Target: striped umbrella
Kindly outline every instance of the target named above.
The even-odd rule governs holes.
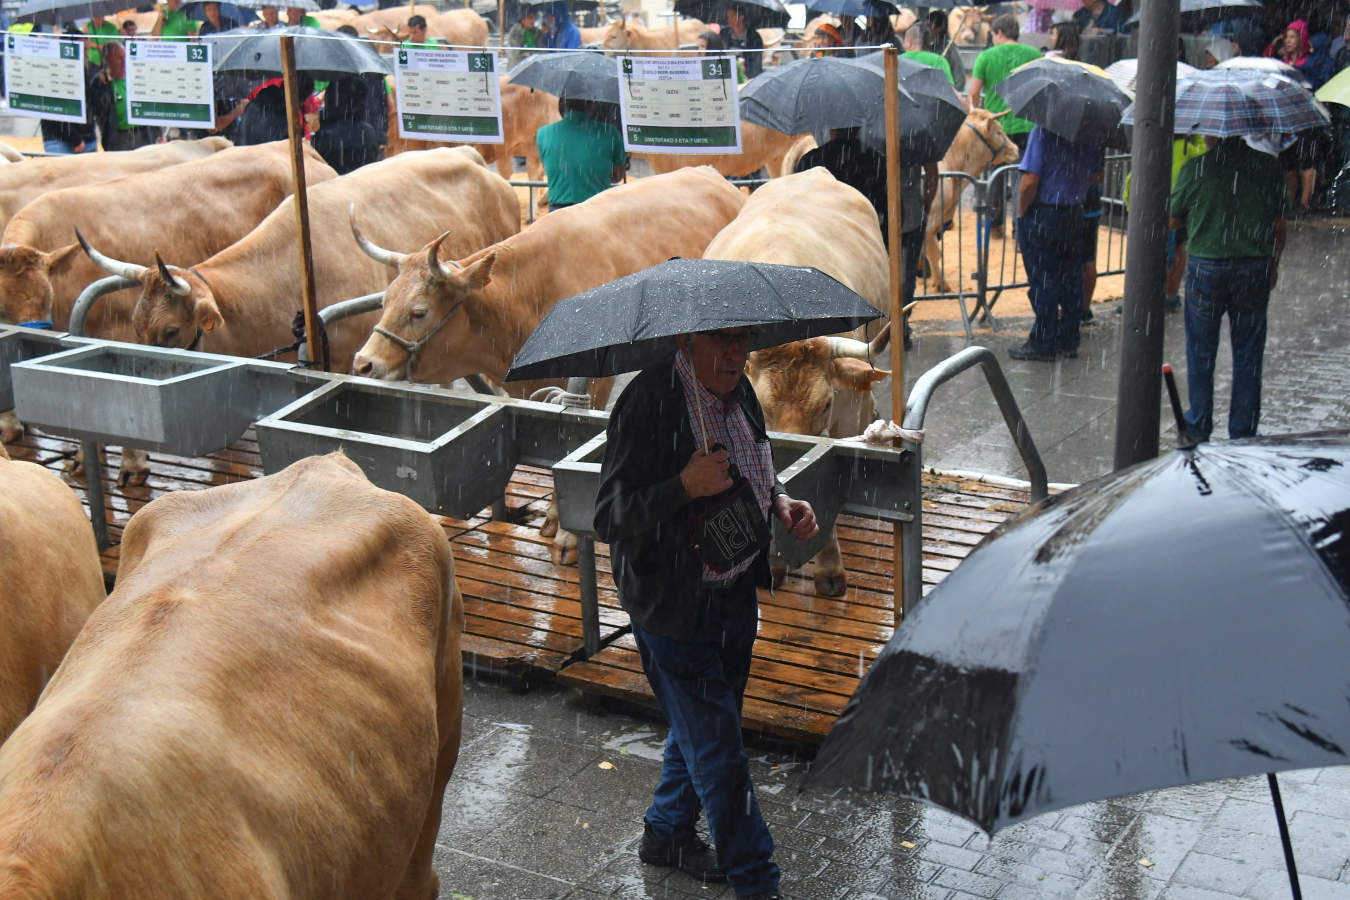
[[[1324,126],[1330,122],[1328,113],[1309,91],[1289,79],[1272,73],[1242,69],[1214,69],[1200,72],[1178,80],[1174,131],[1178,134],[1199,134],[1223,138],[1250,135],[1289,134]],[[1133,104],[1124,111],[1122,122],[1133,125]]]

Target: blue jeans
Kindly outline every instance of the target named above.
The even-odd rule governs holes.
[[[1189,433],[1197,440],[1208,440],[1213,427],[1213,378],[1223,315],[1228,314],[1233,364],[1232,389],[1228,421],[1229,437],[1233,439],[1255,436],[1259,419],[1263,359],[1269,296],[1269,259],[1208,259],[1192,257],[1187,262],[1185,322],[1189,408],[1185,415]]]
[[[1079,345],[1083,290],[1082,256],[1083,212],[1080,206],[1057,207],[1034,204],[1017,222],[1017,238],[1029,282],[1028,291],[1035,318],[1028,342],[1037,351],[1049,354],[1076,351]]]
[[[654,830],[668,838],[676,828],[693,825],[702,807],[720,866],[737,894],[743,896],[772,891],[779,886],[779,868],[771,859],[775,846],[758,807],[742,739],[741,710],[759,618],[753,575],[742,576],[728,590],[701,590],[705,597],[695,639],[681,642],[644,630],[635,622],[632,628],[647,679],[671,727],[665,747],[661,776],[645,818]]]

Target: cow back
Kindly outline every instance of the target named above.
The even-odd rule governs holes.
[[[435,520],[406,497],[374,488],[352,462],[338,454],[303,460],[272,476],[202,491],[167,494],[133,516],[125,532],[116,590],[90,620],[33,714],[0,751],[0,887],[8,870],[21,870],[51,896],[389,898],[404,879],[418,837],[433,805],[438,818],[446,742],[457,741],[462,702],[458,640],[462,617],[448,545]]]
[[[0,744],[27,714],[86,619],[104,597],[102,571],[92,529],[74,492],[60,478],[36,464],[10,460],[0,446]]]
[[[742,150],[739,154],[655,154],[633,153],[632,157],[645,160],[657,175],[692,166],[710,166],[726,177],[751,177],[762,168],[766,168],[771,176],[779,172],[784,158],[800,136],[786,134],[743,120],[741,124]]]

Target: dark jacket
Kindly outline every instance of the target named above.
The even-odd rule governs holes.
[[[682,386],[672,361],[643,371],[624,389],[610,417],[594,523],[598,538],[610,544],[612,570],[622,606],[641,628],[677,640],[691,640],[697,628],[702,562],[691,542],[688,514],[690,501],[683,488],[679,475],[696,448]],[[734,394],[758,438],[767,442],[763,413],[748,380],[743,376]],[[767,554],[761,554],[750,569],[758,587],[772,586]],[[772,494],[785,493],[781,483],[775,483]]]

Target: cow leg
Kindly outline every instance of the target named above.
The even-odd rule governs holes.
[[[818,595],[832,597],[842,596],[847,590],[847,577],[843,566],[841,550],[835,529],[832,527],[829,532],[826,544],[814,559],[815,568],[814,579],[815,590]]]
[[[148,455],[146,451],[134,448],[122,447],[122,460],[118,475],[118,486],[136,486],[145,484],[149,474]]]
[[[24,436],[25,432],[24,426],[17,418],[16,414],[12,409],[0,413],[0,443],[11,443],[20,439]]]

